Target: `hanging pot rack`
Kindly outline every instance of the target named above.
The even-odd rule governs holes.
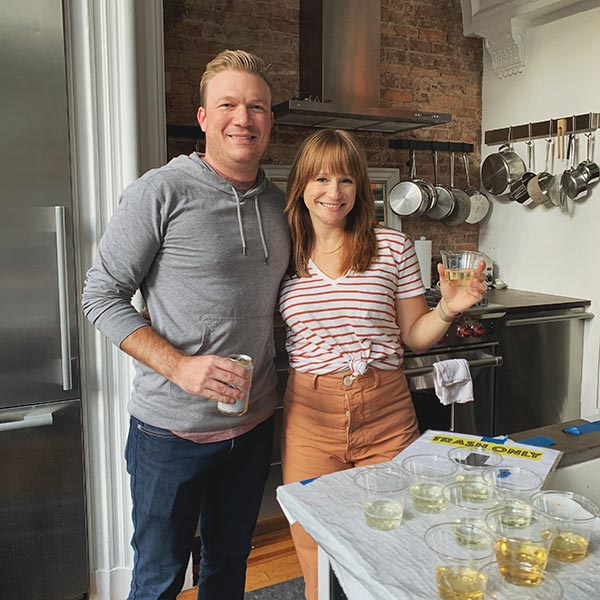
[[[569,116],[557,119],[552,119],[486,131],[484,137],[484,141],[486,145],[499,145],[511,142],[527,141],[531,139],[547,138],[549,135],[554,136],[558,136],[560,126],[562,135],[585,133],[588,133],[597,129],[600,127],[600,113],[589,113]]]

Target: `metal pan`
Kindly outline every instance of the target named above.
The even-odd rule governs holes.
[[[443,185],[438,183],[438,162],[437,151],[432,152],[434,171],[434,186],[437,193],[437,201],[426,213],[427,216],[435,220],[439,221],[449,216],[454,207],[454,197],[450,189]]]
[[[402,217],[422,216],[428,209],[432,202],[431,191],[429,187],[423,184],[423,180],[416,179],[416,171],[414,150],[410,150],[410,180],[401,182],[392,187],[388,196],[389,206],[394,213]]]
[[[469,214],[465,222],[471,224],[477,223],[483,220],[488,214],[490,207],[490,202],[486,195],[479,190],[471,186],[470,180],[468,155],[465,151],[463,154],[463,164],[465,168],[467,185],[467,189],[465,190],[470,199],[471,206]]]
[[[454,187],[454,177],[455,153],[451,151],[450,160],[451,160],[450,175],[451,180],[450,185],[451,192],[454,198],[454,205],[450,214],[442,220],[442,223],[449,226],[456,226],[465,223],[470,212],[471,206],[470,198],[466,192],[458,188]]]

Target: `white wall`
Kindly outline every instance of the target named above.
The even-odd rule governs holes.
[[[600,279],[598,272],[600,253],[600,184],[596,184],[585,201],[576,204],[570,201],[570,214],[562,214],[557,207],[549,208],[539,206],[532,210],[513,202],[493,201],[492,215],[481,227],[480,248],[498,263],[501,276],[512,288],[588,299],[592,301],[591,310],[597,317],[585,324],[584,357],[581,408],[583,416],[598,412],[598,373],[600,354]],[[483,131],[547,119],[600,111],[600,78],[598,68],[600,53],[600,7],[528,30],[527,35],[527,65],[524,73],[500,80],[492,69],[489,54],[484,52],[483,99]],[[542,139],[536,142],[536,171],[543,170],[545,145]],[[600,164],[600,129],[596,134],[595,161]],[[580,136],[579,159],[585,159],[585,138]],[[554,160],[554,174],[565,170],[565,162]],[[497,150],[497,146],[483,146],[482,158]],[[526,160],[525,143],[518,143],[514,148]]]

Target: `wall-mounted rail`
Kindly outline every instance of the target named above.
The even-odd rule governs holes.
[[[530,139],[546,138],[556,136],[560,133],[567,135],[571,133],[579,134],[594,131],[600,127],[600,113],[584,113],[586,114],[573,115],[557,119],[551,119],[486,131],[484,137],[485,145],[498,145],[513,142],[526,141]],[[562,131],[558,132],[560,126]]]
[[[389,148],[420,151],[419,150],[428,151],[466,153],[472,153],[474,150],[474,145],[469,143],[459,142],[447,142],[411,139],[394,139],[389,141]]]

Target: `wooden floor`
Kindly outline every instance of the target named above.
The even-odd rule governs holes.
[[[249,557],[246,582],[246,592],[258,589],[302,576],[301,571],[285,518],[259,523],[253,541],[253,547]],[[194,588],[183,592],[178,596],[178,600],[196,600],[198,590]]]

